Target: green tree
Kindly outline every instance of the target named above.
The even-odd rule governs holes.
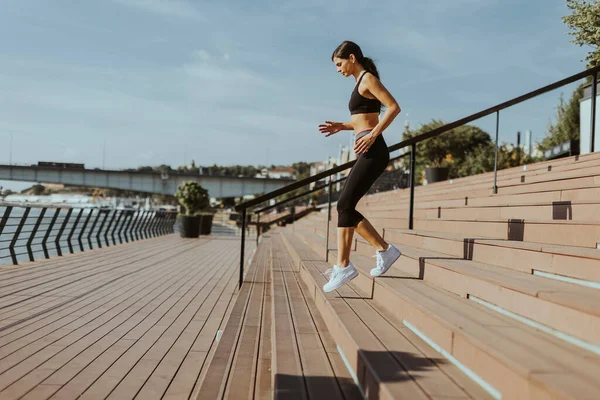
[[[571,140],[578,140],[580,137],[580,101],[583,97],[584,87],[584,83],[574,91],[569,102],[565,104],[563,94],[561,94],[556,112],[556,124],[549,123],[548,131],[544,139],[538,145],[540,150],[543,151]]]
[[[417,144],[416,173],[417,181],[422,174],[422,172],[427,166],[434,167],[450,167],[449,178],[456,178],[489,171],[490,167],[490,155],[491,157],[491,166],[493,170],[493,143],[489,134],[478,127],[470,125],[464,125],[446,132],[438,136],[428,139]],[[434,119],[431,123],[423,124],[418,130],[408,130],[403,133],[403,140],[408,139],[444,126],[445,122]]]
[[[586,58],[589,67],[594,67],[600,65],[600,0],[567,0],[567,7],[572,10],[571,14],[562,18],[563,22],[571,29],[570,35],[575,37],[570,41],[580,46],[586,45],[593,48],[589,53]]]
[[[571,14],[562,18],[563,22],[571,29],[570,35],[575,36],[571,42],[580,46],[587,45],[593,48],[586,58],[589,67],[600,66],[600,1],[578,0],[567,0],[567,7],[572,10]],[[545,137],[539,144],[539,149],[543,151],[571,140],[578,140],[580,136],[580,101],[583,97],[583,93],[585,84],[581,84],[572,94],[569,102],[565,103],[562,93],[556,112],[556,124],[550,123]],[[591,79],[587,78],[587,84],[591,83]]]

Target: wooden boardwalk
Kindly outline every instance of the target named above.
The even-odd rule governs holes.
[[[199,385],[215,350],[218,339],[236,298],[239,260],[239,238],[214,236],[195,240],[184,240],[174,234],[144,241],[12,267],[0,269],[0,399],[188,399],[197,397]],[[246,254],[251,255],[254,249],[254,241],[248,240]]]

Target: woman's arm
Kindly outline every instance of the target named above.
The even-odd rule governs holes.
[[[353,122],[339,122],[325,121],[325,124],[320,124],[319,127],[320,132],[328,134],[324,135],[327,137],[336,133],[342,130],[353,130]]]
[[[367,74],[362,81],[366,84],[366,87],[371,94],[376,98],[386,107],[386,111],[380,121],[372,130],[371,134],[374,138],[382,134],[385,129],[390,125],[395,118],[402,110],[394,98],[390,93],[376,77],[371,74]]]

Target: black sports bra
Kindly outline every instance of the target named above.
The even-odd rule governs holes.
[[[358,89],[361,81],[364,76],[368,72],[364,72],[360,77],[351,95],[349,103],[349,108],[351,115],[357,114],[374,113],[379,113],[381,109],[381,102],[376,99],[371,99],[361,95]]]

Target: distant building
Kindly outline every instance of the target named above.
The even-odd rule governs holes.
[[[260,172],[256,174],[255,178],[286,179],[296,179],[296,169],[289,167],[277,167],[270,170],[266,168],[262,168]]]
[[[278,167],[268,171],[268,177],[274,179],[281,179],[285,178],[292,179],[296,179],[296,171],[294,168],[288,167]]]

